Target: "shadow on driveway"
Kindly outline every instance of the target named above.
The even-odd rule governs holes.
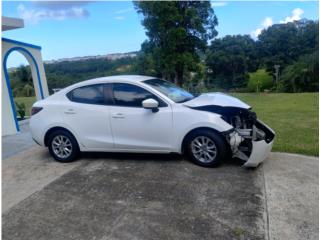
[[[217,168],[203,168],[186,161],[179,155],[95,153],[85,153],[74,168],[14,206],[3,215],[3,239],[47,239],[146,239],[264,239],[264,204],[261,168],[252,171],[241,168],[237,162],[229,161]],[[60,164],[61,167],[69,164]]]
[[[140,153],[133,153],[99,152],[82,152],[79,157],[79,161],[85,160],[88,161],[103,160],[107,161],[110,160],[116,160],[135,161],[138,163],[151,162],[149,161],[166,162],[180,162],[184,161],[189,162],[183,155],[175,153],[163,154]],[[223,163],[218,167],[223,167],[224,165],[229,166],[227,165],[234,166],[241,166],[245,163],[239,159],[233,159],[224,159]],[[257,168],[246,168],[247,171],[255,170]]]

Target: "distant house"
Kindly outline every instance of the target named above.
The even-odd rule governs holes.
[[[2,107],[2,136],[6,135],[15,134],[19,132],[19,124],[17,119],[15,107],[7,66],[7,60],[9,56],[12,52],[17,51],[23,55],[27,60],[30,66],[31,70],[36,97],[38,100],[46,97],[49,95],[47,83],[42,58],[41,51],[41,47],[31,44],[15,40],[4,38],[2,38]],[[2,17],[2,31],[6,31],[11,30],[22,28],[24,27],[24,20],[16,18]]]

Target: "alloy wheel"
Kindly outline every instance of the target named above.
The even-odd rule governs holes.
[[[217,155],[217,148],[214,142],[209,137],[203,136],[199,136],[192,140],[191,145],[191,149],[194,156],[197,160],[203,163],[209,163],[215,160],[215,159]]]
[[[58,135],[54,137],[52,141],[52,149],[55,155],[59,157],[64,159],[69,157],[72,153],[72,144],[69,138],[63,135]]]

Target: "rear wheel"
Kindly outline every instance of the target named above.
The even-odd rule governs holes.
[[[76,140],[73,136],[73,135],[68,132],[64,130],[57,130],[50,134],[48,141],[48,145],[49,151],[52,156],[56,161],[65,163],[74,161],[78,155],[79,153],[79,149],[78,144]]]
[[[212,131],[204,130],[197,130],[192,133],[188,137],[186,141],[186,153],[188,158],[193,162],[198,165],[206,167],[215,167],[219,165],[227,156],[227,149],[226,144],[222,137],[216,133]]]

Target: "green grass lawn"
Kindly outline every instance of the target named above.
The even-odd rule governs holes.
[[[253,107],[253,111],[255,111],[260,119],[276,131],[276,139],[273,147],[273,151],[296,153],[318,156],[319,137],[318,120],[318,113],[319,107],[318,103],[319,95],[318,93],[299,93],[295,94],[291,93],[272,93],[268,94],[262,93],[258,94],[250,93],[237,93],[231,94],[239,98]]]
[[[30,114],[31,108],[33,104],[36,100],[36,98],[34,97],[15,97],[14,100],[15,102],[20,103],[24,103],[26,106],[26,116],[30,116]],[[19,116],[18,114],[17,116]]]
[[[252,93],[234,93],[233,95],[244,101],[253,107],[253,111],[257,113],[259,118],[276,131],[276,139],[274,144],[273,151],[297,153],[318,156],[318,108],[319,110],[318,101],[319,93],[299,93],[295,94],[287,93],[262,93],[258,94]],[[26,115],[29,115],[31,107],[35,100],[35,97],[22,97],[18,98],[14,98],[16,102],[25,102],[27,108]]]

